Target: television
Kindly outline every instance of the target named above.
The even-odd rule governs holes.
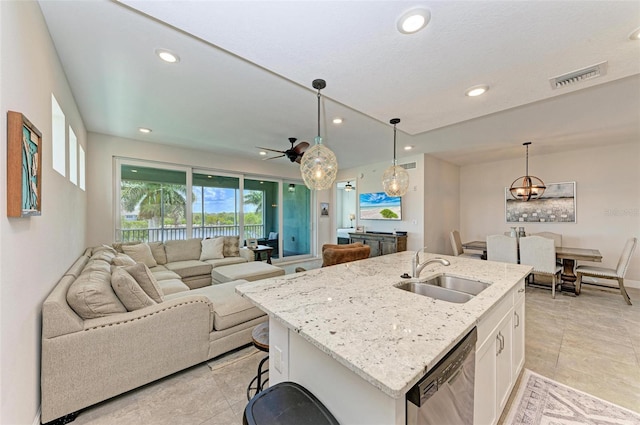
[[[397,196],[389,196],[383,192],[377,192],[373,193],[361,193],[359,196],[359,210],[360,220],[401,220],[401,197]]]

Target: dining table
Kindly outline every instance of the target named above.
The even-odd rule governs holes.
[[[562,262],[562,270],[561,274],[562,290],[572,292],[578,296],[575,284],[577,277],[575,273],[576,261],[602,262],[602,256],[598,249],[594,249],[567,247],[556,247],[556,258]],[[487,246],[486,241],[470,241],[462,244],[463,249],[482,251],[482,259],[487,259]]]

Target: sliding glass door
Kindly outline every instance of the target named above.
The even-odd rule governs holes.
[[[283,257],[309,256],[311,252],[311,192],[304,184],[297,182],[285,182],[282,186],[283,232],[282,242],[283,248]]]

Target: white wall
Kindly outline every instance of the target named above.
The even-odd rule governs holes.
[[[89,246],[113,242],[114,216],[114,157],[121,157],[139,160],[147,160],[202,168],[223,172],[243,172],[255,176],[268,176],[286,179],[302,180],[298,164],[292,164],[286,160],[279,163],[275,161],[249,160],[218,155],[214,152],[199,151],[121,138],[95,133],[88,134],[90,148],[88,156],[88,187],[89,201],[87,240]]]
[[[459,229],[459,167],[425,154],[424,159],[424,189],[425,193],[424,202],[424,242],[427,247],[426,251],[435,253],[452,255],[453,251],[450,242],[449,235],[452,230]]]
[[[640,236],[640,140],[631,143],[578,150],[559,154],[535,155],[535,143],[530,148],[529,173],[542,179],[545,183],[576,182],[577,223],[524,223],[526,233],[549,231],[563,234],[563,246],[599,249],[603,256],[602,267],[615,267],[627,238]],[[521,159],[464,166],[460,172],[460,230],[463,241],[482,240],[489,234],[501,233],[509,230],[510,225],[505,222],[505,209],[504,190],[515,179],[525,173],[524,151]],[[640,249],[636,249],[626,278],[640,281]]]
[[[31,424],[37,416],[40,399],[41,304],[45,298],[65,271],[84,250],[86,221],[86,194],[52,169],[51,140],[51,93],[55,95],[80,143],[86,150],[86,132],[50,38],[37,2],[4,2],[0,3],[0,141],[0,174],[6,177],[6,118],[8,109],[23,113],[42,133],[42,215],[36,218],[6,218],[6,195],[0,196],[0,287],[1,357],[0,361],[1,381],[0,424]]]

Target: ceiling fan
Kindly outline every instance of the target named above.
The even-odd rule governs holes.
[[[303,141],[294,146],[297,139],[295,138],[289,138],[289,142],[291,143],[291,148],[287,150],[283,151],[271,149],[270,148],[258,147],[260,149],[275,152],[283,154],[278,156],[268,158],[264,158],[264,160],[269,160],[278,158],[286,156],[291,162],[295,162],[300,163],[305,150],[309,147],[309,143]]]

